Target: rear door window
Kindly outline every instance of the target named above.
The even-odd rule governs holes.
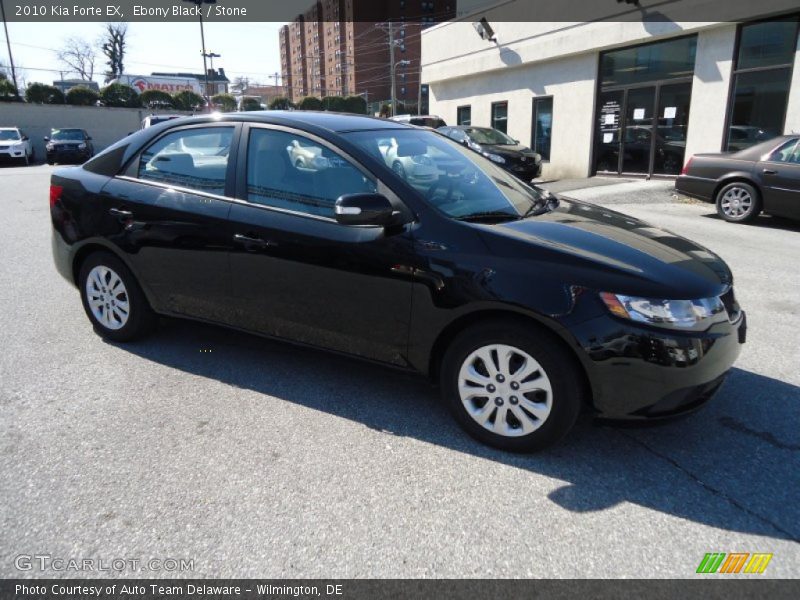
[[[139,179],[177,186],[215,195],[224,195],[228,163],[234,127],[210,127],[208,128],[194,128],[174,131],[162,137],[144,151],[140,157],[137,174]]]

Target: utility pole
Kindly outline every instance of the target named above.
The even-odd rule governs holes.
[[[2,17],[7,45],[12,76],[13,83],[15,91],[15,95],[18,99],[20,95],[17,85],[17,81],[10,40],[8,33],[7,23],[3,0],[0,0],[0,10],[2,13]]]
[[[395,116],[396,94],[395,71],[395,48],[393,28],[393,24],[390,20],[388,26],[389,41],[390,63],[391,93],[391,97],[390,102],[391,106],[390,111],[390,116]]]

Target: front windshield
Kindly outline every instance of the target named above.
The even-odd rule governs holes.
[[[18,131],[13,129],[11,130],[0,130],[0,141],[13,141],[20,140],[21,138]]]
[[[52,140],[60,141],[65,140],[78,140],[82,141],[84,137],[83,131],[79,129],[63,129],[59,130],[53,130],[51,136],[50,136]]]
[[[494,145],[516,145],[515,140],[498,130],[489,128],[468,128],[464,130],[470,138],[475,142],[479,144]]]
[[[547,203],[548,199],[543,192],[522,182],[480,155],[435,132],[424,130],[385,129],[381,130],[350,132],[343,135],[386,165],[415,189],[430,204],[449,216],[464,220],[493,219],[502,220],[522,218]]]

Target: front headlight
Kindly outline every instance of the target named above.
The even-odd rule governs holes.
[[[654,326],[688,330],[704,330],[712,323],[722,320],[720,316],[725,314],[725,308],[720,298],[716,297],[696,300],[663,300],[642,298],[603,292],[599,294],[608,309],[612,314],[618,317]]]
[[[492,161],[501,164],[503,164],[507,161],[501,156],[496,154],[485,152],[482,154],[487,158]]]
[[[24,143],[17,143],[12,146],[12,151],[19,151],[24,150],[25,146]]]
[[[52,143],[48,143],[46,146],[46,148],[48,151],[52,151],[54,149],[54,145]]]
[[[80,143],[78,146],[79,149],[85,149],[87,147],[86,143]]]

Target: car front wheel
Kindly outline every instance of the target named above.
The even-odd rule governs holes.
[[[85,312],[92,323],[95,330],[101,337],[118,342],[125,342],[133,340],[149,332],[155,323],[156,318],[146,298],[131,272],[118,258],[107,252],[98,252],[89,256],[81,266],[78,283]]]
[[[575,359],[551,336],[516,321],[491,321],[466,330],[456,337],[444,356],[441,372],[441,386],[445,401],[458,422],[470,435],[487,444],[506,450],[524,452],[540,450],[557,442],[572,428],[580,412],[582,401],[581,375],[575,365]]]
[[[717,194],[716,205],[718,215],[726,221],[738,223],[749,222],[755,219],[761,213],[761,201],[758,192],[752,185],[742,182],[733,182],[721,188]]]

